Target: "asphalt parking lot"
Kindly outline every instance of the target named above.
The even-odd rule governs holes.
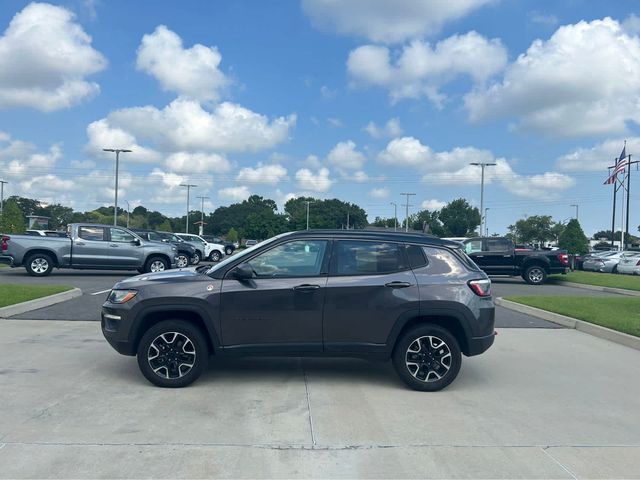
[[[499,307],[496,316],[499,334],[495,345],[485,355],[464,359],[460,376],[444,391],[432,394],[411,391],[397,378],[390,363],[345,359],[305,359],[289,358],[213,359],[207,372],[194,386],[177,391],[150,386],[139,372],[134,358],[117,355],[103,339],[98,324],[100,306],[110,286],[131,274],[119,272],[58,271],[42,280],[27,276],[23,269],[0,270],[0,283],[59,283],[81,287],[83,296],[61,304],[0,321],[0,478],[218,477],[521,478],[640,478],[640,352]],[[538,294],[600,295],[592,291],[555,285],[530,287],[519,279],[493,278],[494,296]]]

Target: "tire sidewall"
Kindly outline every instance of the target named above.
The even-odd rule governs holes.
[[[156,261],[161,261],[164,265],[164,271],[168,270],[170,267],[166,259],[156,256],[152,256],[146,261],[144,271],[145,269],[145,273],[154,273],[152,272],[151,271],[151,265]]]
[[[547,275],[543,267],[536,265],[534,265],[529,267],[525,270],[524,279],[528,284],[533,285],[540,285],[544,284],[547,278]],[[533,270],[539,270],[542,274],[542,278],[540,281],[536,282],[531,280],[530,275]]]
[[[148,381],[157,386],[167,388],[177,388],[184,387],[194,382],[204,371],[208,362],[209,353],[205,337],[197,326],[181,320],[165,320],[153,326],[146,331],[139,342],[137,353],[137,359],[139,367],[142,373]],[[157,336],[166,332],[177,332],[182,334],[189,338],[194,345],[196,353],[196,360],[194,365],[190,371],[184,376],[177,379],[167,379],[160,376],[155,373],[149,364],[148,359],[148,350],[151,343]]]
[[[218,262],[220,261],[222,257],[221,253],[216,250],[214,251],[212,251],[209,256],[209,260],[213,262]],[[217,258],[214,257],[218,256],[217,257]]]
[[[29,256],[25,262],[25,268],[28,274],[32,276],[39,277],[48,276],[53,269],[53,261],[50,255],[42,253],[37,253]],[[48,265],[48,269],[43,273],[39,273],[32,270],[31,265],[32,262],[38,258],[42,258],[47,261]]]
[[[202,256],[200,252],[198,251],[197,250],[194,254],[194,255],[192,258],[192,264],[194,265],[198,265],[202,259]]]
[[[460,348],[456,339],[449,331],[439,326],[430,324],[423,324],[412,328],[400,337],[396,343],[392,357],[394,366],[398,375],[410,388],[420,391],[437,391],[446,387],[454,381],[460,371],[462,360],[462,356]],[[406,365],[405,357],[407,350],[416,338],[429,335],[438,337],[446,343],[452,355],[452,362],[451,367],[445,376],[441,379],[434,382],[423,382],[413,377]]]
[[[230,247],[226,247],[225,250],[225,254],[228,255],[232,255],[234,251],[234,249]]]
[[[189,264],[189,259],[187,255],[183,253],[179,253],[177,257],[179,261],[180,258],[184,259],[184,264],[183,266],[179,266],[178,264],[178,268],[184,268],[188,266]]]

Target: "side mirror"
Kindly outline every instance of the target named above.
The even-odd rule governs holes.
[[[131,241],[131,243],[132,245],[139,246],[141,245],[141,243],[140,239],[137,238]]]
[[[246,263],[242,263],[234,268],[231,272],[231,274],[235,279],[242,280],[246,280],[250,279],[254,277],[254,270],[250,265]]]

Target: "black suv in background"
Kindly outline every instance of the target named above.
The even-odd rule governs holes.
[[[310,230],[279,235],[209,267],[132,277],[116,284],[102,307],[102,331],[108,342],[122,355],[136,355],[140,369],[149,381],[163,387],[181,387],[190,384],[204,371],[210,355],[351,356],[392,360],[398,375],[415,390],[436,391],[450,384],[459,372],[462,354],[469,356],[478,355],[488,349],[494,341],[494,307],[488,278],[465,253],[460,244],[423,235],[342,230],[334,231]]]
[[[149,241],[163,242],[173,244],[177,249],[177,268],[183,268],[195,263],[194,259],[196,258],[196,248],[181,239],[174,234],[143,229],[130,229],[142,238]]]

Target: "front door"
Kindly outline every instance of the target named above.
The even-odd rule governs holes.
[[[225,348],[256,352],[274,349],[281,351],[283,347],[288,347],[290,353],[322,350],[322,317],[328,269],[328,260],[329,241],[322,239],[305,239],[283,243],[258,254],[247,261],[254,271],[254,278],[247,280],[236,280],[228,271],[222,283],[220,302],[222,341]]]
[[[142,266],[143,247],[135,243],[136,238],[130,233],[120,228],[114,227],[109,228],[110,237],[108,242],[112,257],[112,261],[111,265],[118,268],[136,268]]]

